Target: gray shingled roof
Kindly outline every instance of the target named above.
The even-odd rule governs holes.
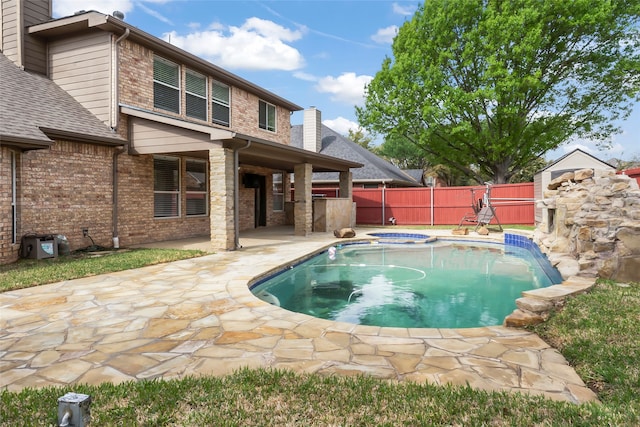
[[[383,182],[399,186],[422,186],[419,182],[392,164],[326,126],[322,124],[321,129],[322,144],[320,153],[347,160],[362,163],[363,167],[352,170],[352,177],[354,182]],[[296,125],[291,127],[291,145],[296,147],[303,148],[303,125]],[[313,174],[313,181],[333,181],[338,182],[339,178],[337,173],[324,172]]]
[[[38,147],[50,145],[56,136],[67,139],[108,144],[123,144],[127,141],[122,139],[105,124],[85,108],[70,95],[45,76],[24,71],[0,52],[0,140],[4,143],[16,143],[27,149],[33,144]]]

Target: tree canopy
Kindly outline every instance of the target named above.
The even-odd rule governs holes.
[[[419,146],[429,158],[429,163],[447,165],[481,182],[489,177],[496,183],[505,183],[521,169],[574,137],[592,139],[606,146],[611,135],[619,131],[613,122],[627,117],[637,100],[640,88],[640,0],[615,0],[605,1],[583,0],[562,1],[548,0],[429,0],[400,28],[392,46],[393,58],[385,58],[379,71],[367,87],[364,106],[355,108],[360,125],[371,132],[384,135],[385,140],[401,138]]]

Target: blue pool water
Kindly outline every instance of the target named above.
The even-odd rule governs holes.
[[[511,245],[439,240],[426,244],[351,244],[332,248],[254,285],[251,290],[257,297],[291,311],[308,314],[320,318],[365,325],[420,328],[461,328],[498,325],[516,308],[515,300],[520,297],[522,291],[549,286],[558,282],[558,276],[549,276],[548,271],[527,248]]]

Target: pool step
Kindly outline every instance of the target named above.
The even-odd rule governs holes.
[[[558,285],[553,285],[548,287],[522,292],[523,297],[516,300],[517,309],[505,318],[504,325],[508,327],[522,327],[537,324],[546,320],[555,308],[563,305],[566,298],[575,295],[589,291],[595,284],[596,278],[576,276],[572,276]]]

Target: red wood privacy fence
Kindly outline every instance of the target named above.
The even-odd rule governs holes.
[[[457,225],[465,215],[473,212],[472,204],[483,197],[485,186],[465,186],[461,187],[382,188],[370,189],[353,188],[353,199],[356,204],[356,223],[362,225],[376,225],[389,224],[389,218],[394,217],[397,225]],[[533,183],[491,185],[491,203],[501,224],[534,224],[534,190]],[[313,194],[336,198],[336,188],[313,188]],[[495,217],[492,223],[496,224]]]

